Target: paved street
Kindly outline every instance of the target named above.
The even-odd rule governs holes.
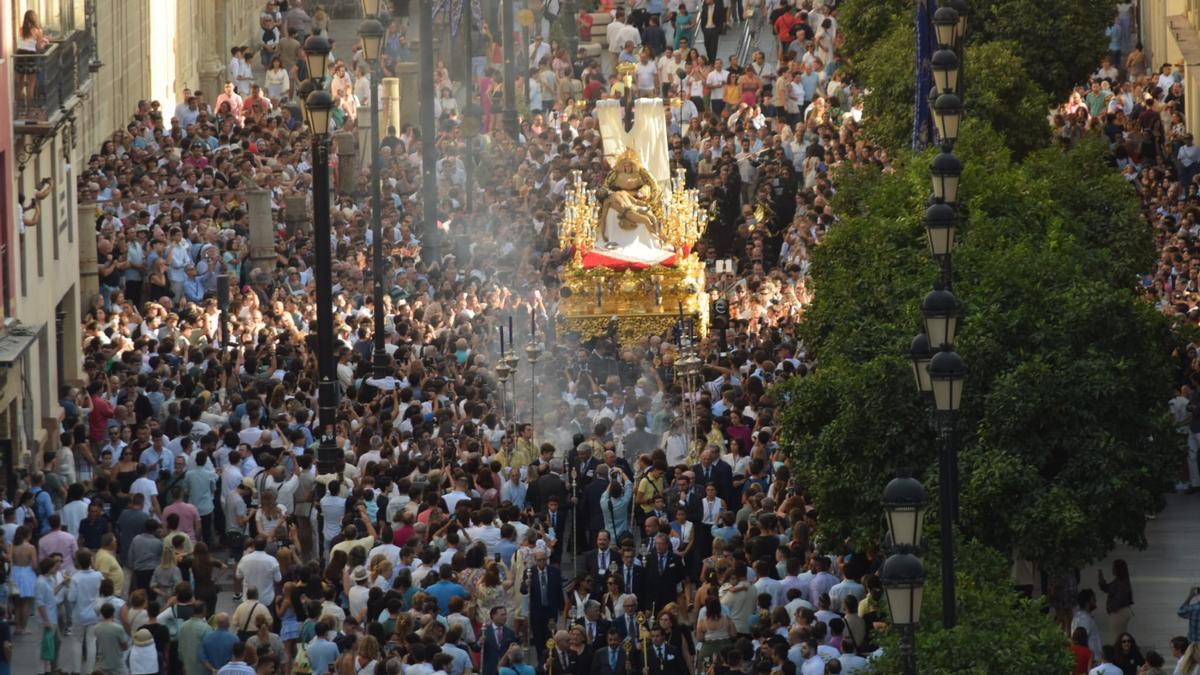
[[[1147,535],[1149,545],[1144,552],[1121,546],[1104,562],[1083,571],[1081,587],[1096,589],[1099,607],[1096,617],[1102,631],[1107,635],[1107,618],[1104,613],[1104,595],[1097,584],[1097,571],[1103,569],[1107,578],[1111,578],[1111,561],[1122,557],[1129,565],[1134,599],[1134,615],[1129,628],[1143,651],[1154,649],[1164,656],[1170,664],[1174,662],[1169,653],[1169,639],[1177,635],[1186,635],[1187,623],[1176,616],[1176,611],[1192,586],[1200,584],[1200,570],[1196,564],[1200,559],[1200,495],[1167,495],[1167,508],[1149,523]]]

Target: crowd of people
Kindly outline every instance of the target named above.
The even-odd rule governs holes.
[[[258,44],[234,49],[222,92],[187,90],[178,102],[147,101],[79,169],[79,202],[95,204],[100,293],[86,308],[82,346],[88,385],[62,388],[63,440],[3,514],[13,631],[35,631],[44,670],[68,673],[321,673],[508,674],[867,673],[883,626],[878,555],[818,538],[819,520],[778,445],[778,404],[767,388],[816,366],[794,333],[807,299],[808,253],[835,222],[830,175],[840,166],[888,167],[889,157],[860,134],[860,91],[842,74],[835,2],[602,2],[610,51],[569,54],[548,19],[528,43],[529,71],[505,83],[498,26],[483,18],[467,68],[435,68],[437,131],[430,139],[409,123],[382,134],[382,203],[371,203],[367,168],[330,152],[337,191],[331,209],[339,472],[317,474],[314,244],[311,229],[288,216],[297,199],[311,207],[311,147],[296,96],[306,74],[302,40],[331,30],[328,14],[308,1],[267,2]],[[588,338],[558,330],[559,275],[572,253],[560,249],[557,229],[569,176],[578,169],[593,186],[608,173],[593,105],[626,95],[620,62],[633,63],[636,93],[669,99],[670,157],[708,209],[710,224],[696,251],[707,262],[731,259],[733,271],[710,275],[709,298],[728,300],[729,314],[696,346],[703,363],[700,387],[688,390],[673,369],[679,351],[670,334],[622,344],[612,336]],[[1146,285],[1167,304],[1193,291],[1194,271],[1181,269],[1194,231],[1187,187],[1164,188],[1167,178],[1190,170],[1188,143],[1126,144],[1135,182],[1150,196],[1164,243],[1164,267]],[[524,345],[530,316],[547,349],[539,367],[537,419],[528,400],[499,404],[497,329]],[[373,83],[359,45],[335,43],[330,65],[336,136],[356,136]],[[250,259],[250,190],[270,194],[276,259],[264,266]],[[380,66],[385,77],[409,59],[407,2],[392,3]],[[755,21],[760,38],[748,64],[720,56],[717,40],[737,20]],[[438,222],[423,222],[422,157],[437,153]],[[382,278],[386,375],[375,372],[373,294]],[[370,268],[372,210],[382,212],[386,269]],[[501,114],[508,85],[520,94],[519,134],[509,135]],[[481,110],[481,136],[464,133],[468,110]],[[1113,109],[1116,128],[1143,115]],[[521,367],[516,391],[530,391],[529,368]],[[1196,355],[1179,354],[1183,373]]]

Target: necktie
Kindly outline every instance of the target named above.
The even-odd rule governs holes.
[[[638,636],[633,617],[627,614],[627,632],[632,642],[636,645],[636,641]]]
[[[617,661],[617,650],[610,648],[609,651],[609,661],[610,669],[614,672],[616,671]]]
[[[600,567],[601,573],[607,572],[608,564],[608,556],[607,551],[601,552]]]
[[[666,562],[666,555],[661,555],[659,560],[660,564],[660,574],[665,572]]]
[[[543,606],[548,605],[548,588],[546,571],[543,569],[540,573],[541,599]]]
[[[589,639],[589,643],[594,642],[595,638],[595,624],[589,621],[587,625]]]
[[[502,634],[502,628],[499,626],[495,626],[495,636],[497,645],[503,648]]]
[[[632,566],[626,566],[626,573],[625,592],[635,592],[633,588],[633,570]]]
[[[706,482],[711,480],[711,466],[709,466],[705,468],[705,476]]]
[[[659,660],[661,665],[665,660],[665,651],[663,646],[659,645],[657,649],[658,655]]]

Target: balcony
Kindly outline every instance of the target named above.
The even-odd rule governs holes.
[[[59,40],[52,41],[46,50],[37,54],[13,54],[16,79],[14,95],[14,133],[19,134],[48,134],[59,126],[63,117],[67,116],[68,101],[88,83],[92,72],[93,38],[90,32],[76,30]],[[31,80],[33,87],[32,95],[23,90]]]

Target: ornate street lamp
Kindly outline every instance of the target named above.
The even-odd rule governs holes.
[[[933,257],[939,261],[943,261],[953,253],[955,245],[955,235],[958,218],[954,208],[944,202],[936,202],[927,208],[923,221],[931,253]]]
[[[913,338],[910,349],[910,355],[915,381],[919,392],[923,394],[932,394],[932,385],[929,377],[928,368],[932,353],[927,335],[922,332]]]
[[[920,544],[927,501],[926,493],[921,483],[914,478],[901,476],[893,479],[885,488],[882,501],[893,545],[902,551],[915,550]]]
[[[958,12],[949,6],[943,5],[934,12],[932,20],[935,32],[935,38],[940,48],[952,49],[957,47],[959,16]]]
[[[328,57],[332,48],[331,44],[327,38],[315,35],[307,38],[303,45],[305,62],[308,70],[309,77],[322,85],[327,75],[328,65]]]
[[[953,346],[956,335],[957,320],[960,312],[960,307],[954,295],[948,290],[938,288],[926,295],[921,307],[921,311],[925,321],[926,330],[931,348],[938,349]]]
[[[938,96],[933,104],[933,115],[936,127],[943,146],[952,146],[957,139],[962,115],[962,102],[956,94],[944,93]]]
[[[940,49],[933,54],[931,61],[931,67],[935,84],[940,93],[958,93],[959,59],[955,52],[950,49]]]
[[[931,165],[931,176],[934,199],[950,204],[956,204],[958,199],[958,191],[962,169],[962,163],[953,153],[943,152],[936,156]]]
[[[947,345],[932,357],[929,366],[929,373],[932,389],[935,409],[938,413],[951,414],[958,412],[961,403],[963,383],[967,374],[967,368],[960,356]]]

